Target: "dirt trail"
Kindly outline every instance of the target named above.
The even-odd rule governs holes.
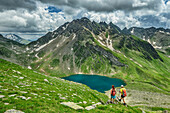
[[[170,96],[168,95],[167,95],[160,93],[153,92],[143,91],[135,90],[127,89],[127,98],[126,96],[125,101],[128,105],[135,106],[140,106],[140,105],[153,107],[157,107],[170,108]],[[110,99],[110,92],[111,90],[107,91],[105,93]],[[116,89],[117,93],[116,96],[118,96],[120,98],[119,88]]]

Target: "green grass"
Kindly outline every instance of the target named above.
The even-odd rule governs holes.
[[[93,69],[93,72],[98,73],[104,74],[109,73],[110,73],[112,69],[111,64],[109,64],[109,61],[105,58],[102,56],[98,55],[94,55],[89,57],[85,60],[85,61],[81,66],[81,68],[82,72],[86,73],[90,73]]]
[[[135,106],[135,108],[141,108],[147,110],[145,111],[150,113],[150,111],[155,112],[160,112],[161,113],[166,110],[166,111],[170,111],[170,109],[168,108],[155,107],[143,106]]]
[[[108,99],[108,97],[107,96],[103,94],[91,89],[85,85],[81,84],[76,84],[72,82],[48,76],[43,75],[32,70],[27,69],[18,65],[8,62],[4,60],[0,59],[0,84],[1,88],[0,89],[1,95],[4,95],[5,97],[0,99],[0,112],[4,112],[9,109],[15,109],[20,110],[26,113],[35,112],[35,113],[50,112],[81,112],[81,109],[80,111],[76,111],[68,107],[61,105],[60,102],[67,102],[69,101],[77,103],[85,101],[88,103],[86,104],[80,104],[84,107],[91,105],[92,105],[92,101],[96,103],[101,101],[105,103]],[[96,108],[96,109],[89,111],[85,110],[82,112],[114,112],[112,111],[119,112],[141,112],[141,110],[130,106],[126,107],[122,105],[112,105],[112,107],[109,106],[111,105],[101,105]],[[25,98],[29,98],[31,99],[25,100],[17,96],[24,96]],[[65,97],[67,99],[65,100],[61,99],[61,97]],[[45,82],[44,79],[46,79],[50,82]],[[11,96],[9,95],[14,95],[12,94],[17,94],[14,96],[9,97]],[[5,103],[10,103],[6,106]]]

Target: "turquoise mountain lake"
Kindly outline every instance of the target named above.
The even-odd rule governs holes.
[[[104,93],[104,91],[110,90],[113,84],[116,87],[120,87],[122,85],[126,85],[126,84],[123,80],[115,78],[111,78],[103,76],[95,75],[90,75],[78,74],[76,75],[72,75],[67,77],[63,77],[63,79],[76,82],[84,84],[90,87],[90,88],[98,91]]]

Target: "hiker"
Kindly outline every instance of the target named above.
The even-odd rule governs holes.
[[[116,97],[116,90],[114,86],[115,85],[112,85],[111,94],[111,101],[113,104]],[[113,100],[113,101],[112,102],[112,100]]]
[[[122,84],[121,87],[121,88],[119,92],[121,93],[121,99],[119,99],[120,102],[123,98],[124,105],[126,105],[124,98],[127,96],[126,91],[126,90]]]

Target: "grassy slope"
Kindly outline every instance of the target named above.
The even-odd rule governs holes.
[[[96,102],[95,103],[99,102],[99,97],[102,101],[106,102],[108,98],[107,97],[107,96],[103,94],[93,90],[86,86],[81,84],[76,84],[72,82],[67,81],[56,78],[51,77],[40,74],[32,70],[26,69],[22,67],[4,60],[0,59],[0,88],[1,95],[4,95],[5,97],[0,99],[0,112],[4,112],[9,109],[15,109],[23,111],[27,113],[28,112],[76,112],[76,111],[70,108],[60,105],[60,102],[66,101],[71,101],[76,103],[85,101],[88,103],[86,104],[79,104],[84,107],[85,107],[89,105],[92,105],[92,102]],[[84,110],[84,112],[141,112],[141,110],[128,106],[128,107],[118,104],[120,105],[101,105],[96,108],[96,109],[89,111]],[[30,99],[26,100],[20,98],[17,96],[31,97]],[[49,83],[44,81],[44,79],[48,79]],[[61,99],[60,97],[64,97],[67,99],[65,100]],[[15,94],[17,95],[10,97],[10,95],[12,95]],[[5,103],[10,103],[7,105],[3,104]],[[23,93],[22,91],[26,92],[27,93]]]
[[[97,40],[95,40],[96,44],[104,48],[105,48],[105,50],[109,51],[116,56],[119,60],[120,61],[125,64],[129,66],[127,67],[116,67],[116,74],[112,75],[112,77],[116,77],[121,78],[128,82],[128,85],[133,88],[134,88],[131,84],[133,83],[133,85],[138,83],[146,85],[147,87],[148,88],[136,87],[136,89],[144,90],[149,89],[147,90],[153,89],[153,91],[157,91],[160,92],[160,90],[157,90],[157,88],[151,86],[155,86],[165,91],[165,92],[162,93],[170,94],[167,92],[170,92],[170,70],[170,58],[161,53],[158,53],[163,60],[164,62],[159,61],[161,60],[153,59],[150,61],[146,60],[141,53],[136,51],[130,50],[126,48],[120,49],[121,53],[114,52],[98,43],[97,44]],[[136,37],[132,37],[136,40],[140,40],[140,39]],[[134,80],[136,83],[133,82]],[[151,87],[148,87],[149,86]]]

